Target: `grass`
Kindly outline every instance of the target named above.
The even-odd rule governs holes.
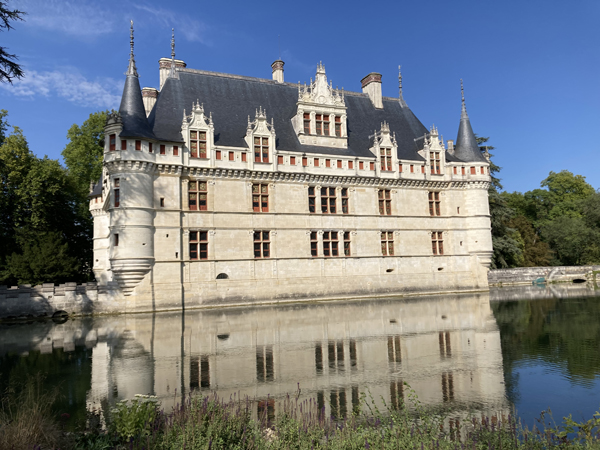
[[[547,416],[541,415],[539,426],[530,430],[521,426],[514,417],[474,419],[463,424],[428,410],[421,405],[413,392],[408,387],[410,408],[401,403],[399,408],[384,407],[381,411],[373,399],[363,396],[364,413],[356,411],[344,418],[327,417],[313,399],[300,401],[297,396],[288,396],[278,403],[278,414],[274,414],[274,403],[272,399],[258,403],[250,399],[233,397],[227,401],[214,395],[194,394],[168,412],[163,411],[155,397],[137,395],[135,399],[118,403],[109,416],[106,430],[98,427],[69,434],[61,432],[60,420],[52,420],[51,396],[40,395],[39,386],[32,385],[28,393],[14,396],[9,408],[2,416],[1,449],[145,449],[169,450],[192,449],[331,449],[490,450],[531,449],[600,449],[600,412],[587,422],[577,423],[567,417],[561,427],[547,424]]]

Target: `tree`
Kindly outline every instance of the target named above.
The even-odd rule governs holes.
[[[509,226],[510,221],[515,214],[514,210],[508,206],[499,191],[503,188],[497,175],[501,168],[492,162],[490,153],[490,173],[491,183],[488,191],[488,195],[492,233],[493,253],[491,267],[494,269],[521,266],[523,258],[523,242],[517,230]],[[489,137],[477,137],[477,141],[481,150],[486,152],[495,148],[487,145],[482,145],[488,143]]]
[[[21,130],[16,126],[0,147],[0,284],[5,284],[71,281],[86,281],[89,277],[90,241],[86,223],[81,218],[78,211],[79,199],[76,188],[67,172],[58,161],[47,158],[37,158],[30,150]]]
[[[75,179],[78,186],[78,190],[86,197],[89,192],[90,181],[96,182],[101,178],[104,146],[104,128],[107,116],[111,112],[107,110],[90,114],[89,118],[80,126],[75,124],[69,129],[67,135],[69,142],[62,153],[63,158],[71,176]]]
[[[20,65],[16,63],[17,57],[16,55],[7,53],[7,47],[0,47],[0,82],[6,82],[11,83],[14,78],[21,79],[24,75]],[[27,13],[16,9],[12,10],[8,8],[8,0],[4,1],[0,0],[0,31],[8,31],[13,28],[11,25],[11,21],[19,20],[23,21],[22,16]]]

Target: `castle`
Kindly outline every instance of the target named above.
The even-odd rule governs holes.
[[[176,60],[172,40],[172,56],[159,60],[160,88],[141,88],[133,54],[133,29],[131,51],[120,109],[106,119],[103,176],[90,192],[90,209],[94,219],[94,273],[102,292],[129,311],[172,309],[306,299],[362,297],[411,293],[486,289],[492,246],[488,201],[489,159],[478,147],[463,100],[457,140],[444,143],[435,127],[425,128],[403,100],[401,80],[399,98],[382,97],[382,75],[373,72],[362,78],[362,93],[334,89],[321,62],[308,85],[284,82],[284,61],[274,61],[270,80],[189,69],[182,60]]]

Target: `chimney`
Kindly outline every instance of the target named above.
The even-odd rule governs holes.
[[[171,58],[161,58],[159,61],[159,71],[160,81],[159,90],[162,90],[162,88],[169,75],[171,67]],[[175,59],[175,65],[176,69],[184,68],[187,66],[184,61]]]
[[[281,60],[276,60],[276,61],[272,63],[271,68],[272,66],[272,79],[277,82],[279,83],[283,83],[284,81],[284,72],[283,68],[285,63]]]
[[[452,140],[447,140],[447,151],[451,154],[453,155],[454,153],[454,141]]]
[[[154,88],[144,87],[142,90],[142,97],[145,111],[147,116],[149,115],[156,102],[158,95],[158,90]]]
[[[369,94],[368,95],[375,108],[381,109],[383,108],[382,97],[382,90],[381,85],[382,81],[382,75],[378,73],[372,72],[363,78],[361,81],[363,93]]]

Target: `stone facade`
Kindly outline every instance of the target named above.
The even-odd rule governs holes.
[[[487,272],[492,252],[488,203],[489,163],[476,146],[464,104],[458,143],[446,145],[435,127],[426,130],[401,99],[381,97],[381,75],[370,73],[365,94],[333,89],[321,63],[311,84],[295,85],[283,82],[283,61],[273,63],[273,81],[187,69],[181,60],[160,60],[161,91],[142,97],[132,52],[120,111],[107,119],[103,176],[90,195],[90,209],[94,218],[94,272],[100,287],[116,283],[120,288],[106,290],[112,300],[126,304],[128,312],[310,299],[487,289]]]

